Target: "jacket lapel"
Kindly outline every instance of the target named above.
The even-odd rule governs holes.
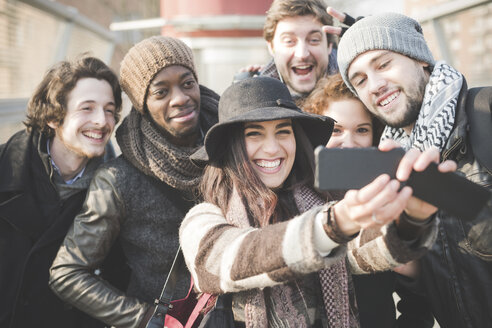
[[[8,194],[0,192],[0,198],[2,201],[0,204],[0,218],[6,221],[17,230],[22,232],[30,236],[34,236],[39,230],[42,223],[40,216],[41,211],[30,194],[31,193],[17,192]]]

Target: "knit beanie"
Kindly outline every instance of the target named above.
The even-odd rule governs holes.
[[[355,58],[362,53],[372,50],[389,50],[429,64],[433,66],[435,61],[430,51],[424,38],[422,29],[418,22],[411,18],[401,14],[393,13],[385,13],[363,18],[350,27],[344,34],[339,43],[337,60],[342,77],[347,86],[356,94],[355,90],[348,80],[348,69]]]
[[[173,65],[180,65],[189,69],[193,74],[196,80],[198,81],[194,65],[192,50],[183,42],[176,38],[160,36],[153,36],[138,43],[131,48],[122,60],[120,68],[120,83],[123,90],[129,97],[134,107],[142,113],[148,88],[150,83],[158,72],[164,68]]]

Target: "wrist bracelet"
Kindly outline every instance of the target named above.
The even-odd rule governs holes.
[[[324,205],[322,210],[325,219],[323,225],[324,230],[330,239],[339,244],[343,244],[348,242],[356,237],[359,233],[349,236],[345,235],[340,229],[337,223],[335,218],[335,214],[333,210],[333,205],[337,202],[331,202],[325,205]]]

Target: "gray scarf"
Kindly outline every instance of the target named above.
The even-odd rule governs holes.
[[[454,125],[456,107],[459,95],[463,82],[463,76],[453,68],[442,61],[437,62],[426,86],[422,106],[416,122],[410,135],[407,135],[402,128],[394,128],[387,126],[383,132],[381,140],[388,139],[393,139],[400,143],[404,149],[416,148],[423,151],[433,146],[443,151]]]

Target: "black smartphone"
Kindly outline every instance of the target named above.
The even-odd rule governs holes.
[[[325,191],[334,190],[360,189],[374,180],[375,178],[384,173],[388,174],[391,178],[395,178],[397,168],[399,163],[405,152],[402,148],[396,148],[386,152],[381,151],[374,147],[366,148],[327,148],[320,146],[315,149],[316,172],[315,170],[315,188]]]
[[[413,171],[410,176],[406,184],[413,188],[413,195],[445,211],[462,219],[473,220],[491,197],[490,191],[486,188],[477,184],[454,172],[449,172],[445,173],[439,172],[436,164],[432,163],[424,171],[420,172]]]
[[[323,191],[338,190],[359,189],[372,182],[375,178],[384,173],[389,174],[391,178],[395,178],[396,171],[399,163],[405,152],[400,147],[387,152],[380,151],[376,148],[329,149],[321,146],[315,149],[316,170],[315,175],[315,188]],[[491,192],[486,188],[470,181],[464,177],[454,172],[443,173],[438,171],[436,164],[432,163],[423,171],[419,172],[413,171],[407,181],[402,183],[412,187],[414,196],[434,205],[443,210],[462,219],[473,220],[491,197]]]

